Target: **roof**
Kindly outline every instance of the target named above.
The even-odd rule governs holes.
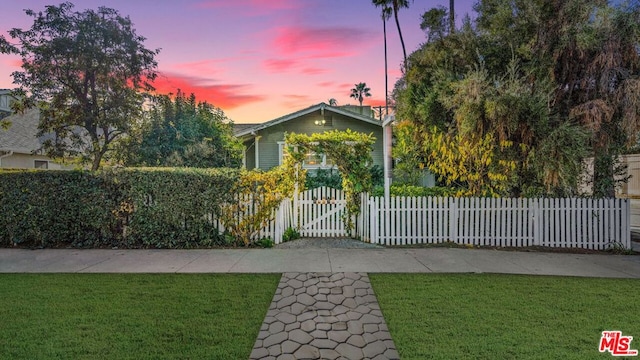
[[[320,110],[328,111],[345,116],[371,124],[381,126],[381,122],[374,118],[356,113],[339,107],[331,106],[325,103],[320,103],[289,114],[260,124],[246,124],[251,126],[244,127],[243,129],[236,131],[234,125],[234,132],[235,136],[240,137],[245,136],[257,131],[282,123]],[[244,124],[236,124],[240,126]]]
[[[254,123],[248,124],[250,123],[239,123],[241,124],[234,123],[233,126],[233,130],[234,134],[236,134],[245,130],[252,127],[259,125],[259,124]]]
[[[14,114],[5,118],[10,124],[9,129],[5,130],[0,129],[0,151],[11,151],[30,154],[42,148],[42,142],[37,136],[40,114],[38,108],[34,108],[25,111],[23,114]]]

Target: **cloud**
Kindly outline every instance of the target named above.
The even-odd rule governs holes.
[[[373,107],[376,107],[380,106],[384,107],[385,105],[385,100],[383,99],[375,99],[369,98],[365,100],[364,103]]]
[[[251,86],[247,84],[231,84],[211,85],[212,80],[204,78],[184,76],[165,72],[159,75],[154,84],[157,93],[176,93],[178,89],[187,94],[194,93],[198,101],[206,101],[214,105],[223,109],[231,109],[252,103],[262,101],[266,97],[259,95],[242,93],[248,90]]]
[[[268,71],[275,72],[283,72],[291,69],[298,66],[299,62],[293,59],[268,59],[263,61],[263,65]]]
[[[302,69],[302,73],[308,75],[314,75],[326,73],[329,71],[327,69],[311,67],[307,67],[307,68]]]
[[[290,108],[301,108],[309,106],[311,102],[311,97],[307,95],[293,94],[283,94],[284,101],[282,103],[285,107]]]
[[[223,70],[218,65],[225,62],[228,60],[212,59],[208,60],[204,60],[192,62],[179,63],[171,65],[170,68],[175,69],[181,71],[186,71],[190,73],[204,74],[209,75],[221,73]]]
[[[316,84],[320,87],[331,87],[335,86],[335,82],[331,81],[326,81]]]
[[[271,44],[278,52],[279,55],[287,57],[292,56],[307,56],[313,58],[325,58],[346,57],[355,55],[358,48],[368,45],[374,37],[372,33],[358,28],[350,27],[312,27],[298,26],[296,27],[280,27],[275,29],[276,34]]]

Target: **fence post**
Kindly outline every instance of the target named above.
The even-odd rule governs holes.
[[[623,234],[623,246],[627,249],[632,249],[630,234],[630,200],[631,199],[627,198],[619,200],[623,203],[621,205],[623,224],[622,228]]]
[[[379,244],[378,233],[378,198],[374,197],[368,197],[368,201],[370,204],[369,219],[370,231],[371,243],[375,244]]]
[[[541,222],[540,215],[539,199],[528,199],[528,203],[529,211],[531,218],[533,232],[533,236],[532,245],[535,246],[540,246],[540,228]]]
[[[449,221],[449,237],[452,242],[458,243],[458,236],[457,232],[458,222],[459,217],[458,210],[457,198],[449,198],[449,210],[450,214]]]

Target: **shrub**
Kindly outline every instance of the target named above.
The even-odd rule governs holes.
[[[0,219],[0,245],[9,246],[15,245],[51,247],[65,246],[84,247],[116,246],[131,247],[153,247],[164,248],[205,246],[223,243],[224,239],[211,219],[211,214],[217,214],[222,204],[232,197],[231,189],[237,178],[239,171],[227,169],[151,168],[106,170],[98,172],[77,171],[0,171],[0,209],[3,215]]]
[[[295,228],[289,227],[284,231],[283,236],[283,242],[285,242],[293,240],[300,238],[300,234],[299,233]]]
[[[237,178],[238,171],[227,169],[164,168],[131,168],[103,173],[124,192],[120,208],[125,207],[134,211],[123,212],[127,227],[126,240],[132,243],[161,248],[185,248],[220,244],[223,240],[219,234],[219,230],[212,221],[211,215],[218,217],[222,203],[232,200],[232,188]]]
[[[272,239],[268,238],[263,238],[255,242],[256,245],[260,247],[267,248],[272,248],[274,245],[274,243]]]
[[[443,197],[455,196],[457,190],[452,188],[444,187],[425,187],[402,184],[393,184],[390,188],[390,196],[397,196],[420,197],[422,196]],[[384,196],[384,187],[378,185],[372,193],[372,196]]]

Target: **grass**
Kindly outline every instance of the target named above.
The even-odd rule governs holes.
[[[248,358],[278,283],[280,275],[258,275],[200,274],[194,275],[156,274],[0,274],[0,320],[0,359],[244,359]]]
[[[628,279],[606,279],[480,274],[369,274],[372,284],[393,339],[402,359],[612,359],[611,353],[599,353],[598,348],[601,332],[605,330],[620,330],[625,335],[635,336],[630,348],[640,350],[640,280]]]

